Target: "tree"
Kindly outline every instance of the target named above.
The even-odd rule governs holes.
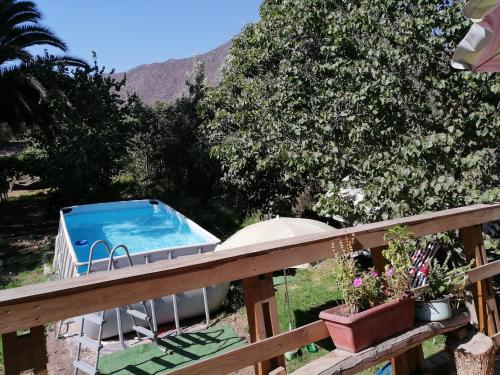
[[[238,187],[251,205],[273,213],[290,213],[298,198],[306,194],[311,195],[314,209],[324,216],[337,215],[351,221],[370,221],[498,199],[500,174],[498,159],[500,133],[499,86],[493,74],[476,74],[453,70],[450,65],[452,51],[469,26],[463,19],[461,2],[422,0],[411,2],[396,0],[351,1],[317,0],[266,0],[260,8],[261,20],[247,27],[234,39],[229,62],[224,72],[221,84],[208,93],[202,103],[206,124],[204,128],[211,145],[211,152],[221,161],[225,180]],[[361,202],[354,201],[356,191],[365,195]]]
[[[21,123],[33,120],[34,111],[45,94],[44,88],[36,78],[30,74],[30,66],[35,59],[28,47],[39,45],[49,45],[64,51],[68,50],[66,44],[47,27],[40,24],[41,14],[33,2],[28,1],[0,0],[0,124],[6,122],[18,130]],[[46,56],[47,62],[57,63],[64,62],[68,64],[82,67],[87,63],[75,57],[65,56]]]
[[[178,206],[183,199],[195,199],[199,201],[205,201],[212,196],[214,184],[218,181],[220,169],[216,161],[210,160],[208,146],[198,130],[201,123],[197,110],[198,103],[203,95],[204,85],[204,69],[202,63],[195,63],[191,74],[186,81],[189,89],[189,95],[178,99],[173,104],[159,103],[152,107],[136,101],[131,110],[131,117],[134,121],[134,133],[128,150],[129,154],[129,168],[141,188],[140,195],[165,197],[169,202]]]
[[[35,125],[28,133],[32,146],[30,153],[24,157],[39,166],[39,172],[43,181],[50,187],[62,196],[65,201],[73,203],[89,200],[99,200],[105,197],[113,177],[117,174],[121,166],[121,159],[125,153],[130,129],[128,122],[128,107],[124,100],[120,98],[119,92],[125,80],[117,81],[110,74],[106,74],[96,63],[91,67],[81,68],[71,71],[64,65],[55,66],[41,57],[32,67],[32,74],[37,77],[46,89],[46,97]]]

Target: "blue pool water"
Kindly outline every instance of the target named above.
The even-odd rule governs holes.
[[[147,201],[129,203],[96,205],[96,209],[92,209],[92,205],[76,207],[70,212],[64,214],[64,218],[70,239],[74,248],[78,262],[87,262],[91,245],[98,240],[106,240],[111,247],[121,244],[125,244],[131,254],[154,250],[165,249],[183,246],[206,244],[208,240],[202,233],[191,228],[185,217],[169,207],[161,203],[153,204]],[[95,248],[93,260],[107,258],[108,256],[104,246],[100,245]],[[117,250],[117,255],[124,255],[123,249]]]

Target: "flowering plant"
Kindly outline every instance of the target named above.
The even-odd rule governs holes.
[[[337,257],[334,267],[334,276],[347,307],[348,313],[352,315],[393,299],[400,299],[409,293],[411,261],[411,252],[414,247],[411,234],[406,227],[394,227],[387,230],[385,238],[388,243],[387,249],[382,252],[388,262],[384,273],[380,274],[371,268],[365,271],[361,270],[354,259],[347,254],[342,254]]]
[[[429,270],[429,278],[428,287],[423,290],[420,298],[426,301],[430,301],[444,297],[448,295],[456,297],[458,299],[462,298],[462,296],[468,272],[471,270],[474,260],[469,263],[462,266],[452,267],[450,269],[450,260],[452,253],[449,251],[443,263],[439,263],[437,259],[432,259]]]

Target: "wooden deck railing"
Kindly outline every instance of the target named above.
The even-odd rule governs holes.
[[[354,250],[372,249],[376,259],[385,244],[384,233],[387,228],[397,225],[407,226],[417,237],[459,229],[463,237],[466,256],[475,258],[479,267],[486,264],[481,228],[481,224],[500,219],[500,204],[485,204],[452,209],[405,218],[346,228],[334,234],[319,234],[269,242],[211,253],[168,260],[75,278],[60,280],[0,291],[0,334],[4,335],[4,343],[9,346],[9,339],[17,331],[84,314],[230,281],[244,279],[245,295],[252,344],[179,370],[174,373],[225,373],[256,363],[256,369],[262,373],[268,373],[277,367],[284,366],[282,353],[328,336],[326,330],[320,321],[279,335],[271,273],[291,266],[318,261],[333,257],[344,248],[345,241],[350,241]],[[492,335],[497,332],[498,316],[494,316],[491,286],[483,281],[477,282],[476,292],[478,317],[481,328]],[[471,282],[496,274],[498,269],[496,265],[479,269],[471,275]],[[44,343],[33,343],[33,351]],[[5,357],[6,365],[12,359]]]

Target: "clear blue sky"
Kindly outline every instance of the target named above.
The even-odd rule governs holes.
[[[48,26],[70,46],[69,54],[91,61],[91,50],[97,51],[99,65],[105,65],[107,69],[114,68],[118,71],[124,71],[141,64],[164,61],[171,58],[187,57],[206,52],[222,44],[238,33],[245,24],[258,20],[258,10],[261,0],[34,0],[43,14],[42,23]],[[42,52],[43,48],[35,51]]]

